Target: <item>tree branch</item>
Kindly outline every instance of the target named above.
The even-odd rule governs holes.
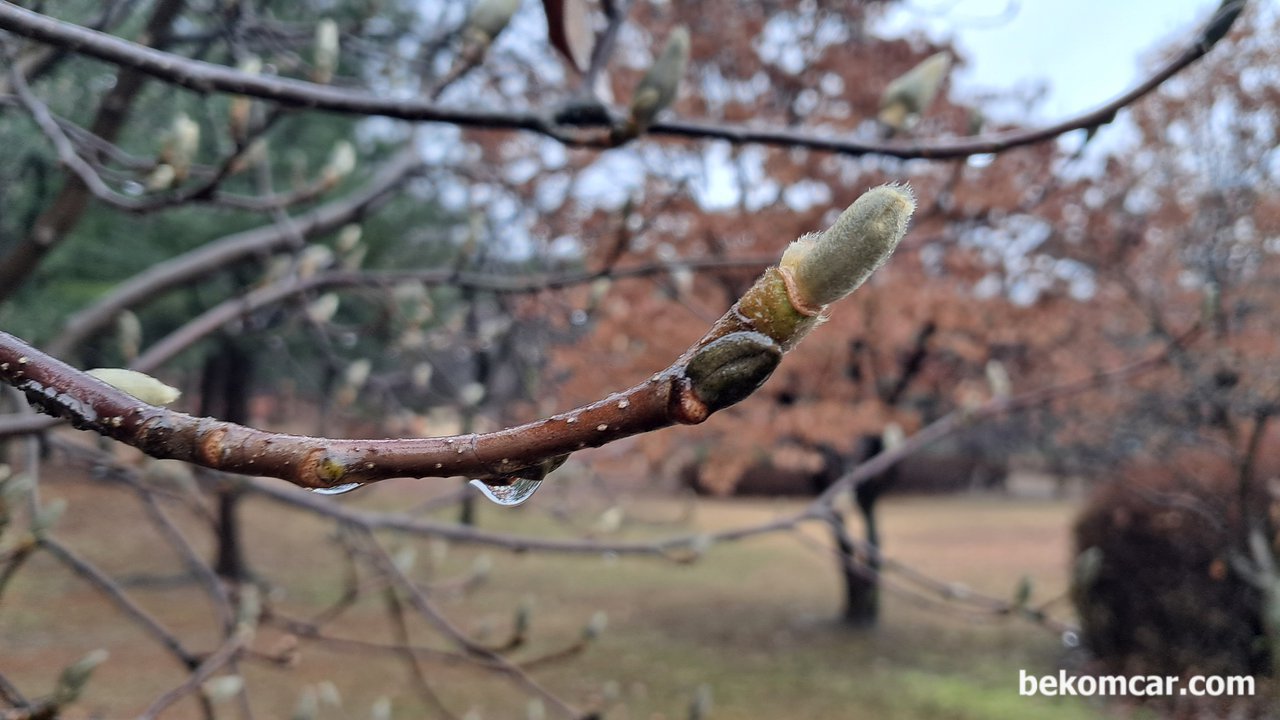
[[[200,93],[223,92],[254,97],[287,105],[349,114],[374,115],[413,121],[438,122],[491,130],[523,130],[551,136],[567,144],[588,147],[610,147],[611,143],[599,137],[573,137],[547,113],[450,108],[423,101],[382,97],[368,91],[347,89],[284,78],[259,76],[157,50],[22,9],[8,2],[0,2],[0,28],[32,39],[60,46],[141,72]],[[906,159],[916,158],[945,159],[998,152],[1047,141],[1074,130],[1096,128],[1111,122],[1118,113],[1206,54],[1229,30],[1245,6],[1245,0],[1226,0],[1189,46],[1132,89],[1104,105],[1046,127],[965,138],[915,142],[874,143],[781,128],[758,128],[699,121],[677,121],[655,124],[649,128],[649,135],[723,140],[736,144],[751,143],[818,150],[848,155],[881,155]],[[578,128],[609,130],[616,122],[588,116],[574,122]]]

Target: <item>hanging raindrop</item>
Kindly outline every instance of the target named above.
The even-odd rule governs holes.
[[[323,495],[341,495],[352,491],[362,486],[362,483],[355,482],[324,488],[312,488],[310,492]]]
[[[512,507],[520,505],[529,499],[542,483],[541,479],[502,477],[487,481],[479,479],[472,479],[469,484],[480,490],[483,495],[493,502],[501,506]]]

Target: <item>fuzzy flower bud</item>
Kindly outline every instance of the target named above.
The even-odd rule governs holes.
[[[146,374],[126,369],[112,368],[100,368],[86,371],[87,374],[148,404],[163,406],[176,401],[181,395],[180,391]]]
[[[689,57],[690,47],[689,31],[681,25],[672,31],[663,50],[636,88],[630,107],[630,123],[635,133],[642,132],[650,126],[657,115],[674,102]]]
[[[951,56],[944,51],[930,56],[907,72],[890,82],[881,98],[879,120],[893,130],[900,131],[905,129],[910,118],[923,114],[935,99],[950,68]]]
[[[479,0],[474,7],[468,19],[464,32],[468,39],[484,45],[490,44],[505,28],[520,6],[520,0]]]
[[[188,176],[200,143],[200,126],[186,114],[180,112],[174,118],[168,139],[161,154],[162,163],[172,167],[173,175],[170,185],[184,181]]]
[[[54,705],[58,707],[69,704],[79,698],[92,674],[97,667],[108,659],[109,655],[105,649],[98,649],[91,652],[75,663],[65,668],[61,674],[53,695]]]
[[[350,142],[344,140],[336,143],[332,150],[328,161],[322,172],[322,179],[327,186],[331,187],[354,171],[357,164],[356,150]]]
[[[830,228],[821,233],[810,233],[793,242],[783,254],[780,264],[782,270],[790,273],[794,292],[792,298],[798,309],[814,311],[851,293],[889,258],[906,232],[907,225],[916,204],[909,186],[884,185],[866,192],[844,211]]]
[[[329,18],[325,18],[316,25],[313,55],[313,80],[318,83],[327,84],[332,81],[339,60],[340,44],[339,30],[335,21]]]

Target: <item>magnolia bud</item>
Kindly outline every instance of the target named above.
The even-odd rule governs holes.
[[[353,223],[343,226],[339,231],[335,245],[339,252],[348,253],[355,249],[361,240],[363,231],[361,225]]]
[[[242,142],[247,139],[250,125],[253,105],[252,100],[246,96],[235,96],[231,100],[228,116],[231,136],[238,142]],[[238,71],[250,75],[257,75],[261,73],[262,63],[259,57],[251,55],[243,59],[238,65]]]
[[[326,185],[331,187],[354,171],[357,163],[357,158],[355,148],[350,142],[343,140],[335,144],[331,152],[328,162],[322,172],[322,180]]]
[[[314,67],[312,75],[313,80],[318,83],[327,84],[332,81],[339,59],[340,43],[339,30],[336,22],[329,18],[324,18],[316,25],[313,55],[313,63]]]
[[[991,360],[986,363],[985,372],[989,386],[993,397],[1002,399],[1010,396],[1011,392],[1011,380],[1003,364],[996,360]]]
[[[145,185],[148,191],[156,192],[170,189],[175,184],[176,178],[176,172],[171,164],[165,163],[160,163],[148,174]]]
[[[934,100],[950,68],[951,60],[950,54],[944,51],[932,55],[888,84],[881,98],[879,120],[894,131],[906,130],[910,118],[924,113]]]
[[[173,168],[173,182],[181,182],[188,177],[194,158],[198,151],[200,139],[200,126],[184,113],[178,113],[174,119],[168,140],[161,154],[164,161]]]
[[[112,368],[99,368],[86,371],[87,374],[144,402],[153,405],[167,405],[177,400],[181,395],[180,391],[146,374],[126,369]]]
[[[680,25],[672,31],[662,52],[649,69],[634,92],[630,108],[630,121],[632,132],[636,134],[643,132],[650,126],[657,115],[674,102],[689,57],[690,41],[688,30]]]
[[[317,697],[314,688],[308,685],[302,688],[290,720],[313,720],[317,717],[319,710]]]
[[[520,6],[520,0],[479,0],[474,7],[467,21],[464,33],[468,40],[487,46],[503,31]]]
[[[895,422],[890,422],[885,427],[882,433],[882,443],[885,450],[892,450],[902,445],[906,439],[905,433],[901,425]]]
[[[790,273],[795,293],[792,299],[799,309],[816,310],[849,294],[858,287],[877,269],[887,261],[904,235],[916,202],[908,186],[884,185],[871,190],[861,196],[841,214],[832,226],[822,233],[811,233],[793,242],[784,253],[779,268]]]
[[[96,667],[107,660],[109,655],[105,649],[97,649],[89,653],[75,663],[65,668],[59,678],[53,697],[55,707],[63,706],[75,701],[80,695]]]
[[[116,318],[117,337],[122,355],[126,360],[132,360],[137,357],[142,339],[142,327],[138,316],[130,310],[124,310]]]
[[[226,701],[238,695],[244,687],[243,677],[239,675],[228,675],[211,679],[202,684],[202,693],[210,702],[215,703]]]
[[[387,696],[380,696],[373,704],[370,711],[370,720],[392,720],[392,701]]]
[[[325,324],[332,320],[340,306],[340,299],[335,293],[325,293],[307,306],[306,311],[308,319],[317,324]]]

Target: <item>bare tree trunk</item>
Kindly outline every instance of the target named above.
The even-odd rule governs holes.
[[[202,372],[200,412],[204,415],[238,423],[248,423],[248,406],[252,373],[252,355],[241,348],[231,339],[223,337],[216,351],[206,358]],[[239,513],[241,496],[240,491],[222,484],[214,491],[217,495],[217,553],[214,566],[219,576],[231,581],[242,582],[251,576],[242,546],[242,527]]]
[[[857,563],[852,541],[841,521],[840,531],[844,534],[843,540],[837,533],[837,545],[840,550],[844,571],[846,593],[844,619],[847,624],[860,627],[874,626],[878,620],[880,605],[880,586],[879,579],[881,543],[876,512],[876,506],[879,498],[895,479],[895,471],[891,469],[858,485],[853,490],[855,503],[862,517],[867,554]],[[882,438],[868,434],[861,439],[858,457],[860,463],[880,453],[884,448]]]

